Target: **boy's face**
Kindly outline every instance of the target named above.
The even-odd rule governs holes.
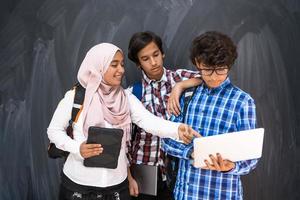
[[[198,70],[199,70],[203,80],[209,88],[216,88],[218,87],[224,82],[228,75],[229,69],[227,66],[216,67],[216,68],[209,67],[201,62],[202,63],[200,63],[196,61],[196,65]]]
[[[149,79],[154,80],[160,80],[163,74],[163,59],[164,55],[161,52],[157,45],[153,42],[151,42],[138,52],[138,54],[137,54],[140,65],[140,66],[145,73]]]

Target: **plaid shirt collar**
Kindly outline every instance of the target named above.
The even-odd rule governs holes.
[[[204,81],[203,84],[203,91],[207,93],[214,93],[220,91],[225,88],[229,85],[231,85],[231,82],[228,76],[220,85],[221,86],[219,86],[215,88],[209,88],[205,83]]]
[[[168,81],[166,73],[167,73],[165,68],[163,66],[163,74],[160,80],[157,81],[155,80],[150,79],[142,69],[142,79],[144,82],[146,86],[152,83],[152,82],[155,83],[161,82],[164,83]]]

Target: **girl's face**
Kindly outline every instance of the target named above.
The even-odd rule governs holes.
[[[107,84],[111,86],[120,86],[121,84],[122,78],[124,74],[125,71],[124,66],[124,58],[123,54],[119,51],[117,51],[107,70],[104,75],[103,79],[106,83]]]

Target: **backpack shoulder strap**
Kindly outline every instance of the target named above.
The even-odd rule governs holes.
[[[194,95],[195,91],[197,87],[192,87],[187,89],[186,89],[184,93],[184,100],[183,115],[183,122],[185,122],[186,113],[187,111],[188,105]]]
[[[141,82],[137,82],[133,84],[133,87],[132,92],[141,102],[142,97],[142,93],[143,87],[142,89],[142,84]]]
[[[69,121],[69,125],[67,129],[67,133],[72,139],[73,137],[73,124],[75,121],[76,123],[78,119],[83,107],[83,103],[85,95],[85,88],[83,88],[78,82],[73,88],[75,89],[75,93],[72,110],[71,117],[71,118]]]
[[[82,107],[85,95],[85,88],[83,88],[80,84],[76,84],[75,87],[75,94],[72,110],[72,114],[71,118],[72,122],[77,122],[78,118],[78,114],[79,116],[81,109],[82,111]]]

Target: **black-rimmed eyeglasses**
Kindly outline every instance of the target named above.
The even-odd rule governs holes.
[[[229,70],[229,68],[227,67],[218,67],[216,68],[208,68],[204,69],[198,68],[199,71],[201,75],[210,76],[211,76],[215,71],[217,75],[224,75],[228,74]]]

